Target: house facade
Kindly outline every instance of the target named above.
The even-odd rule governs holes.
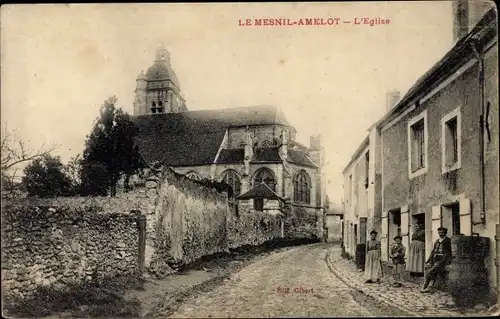
[[[381,207],[381,183],[380,134],[376,127],[374,126],[369,128],[367,136],[360,145],[343,171],[344,183],[344,230],[343,243],[346,251],[350,256],[354,256],[357,244],[364,243],[369,238],[369,234],[373,229],[380,233]],[[393,103],[396,101],[390,96],[388,96],[388,103]]]
[[[343,215],[344,217],[343,207],[332,202],[328,202],[326,209],[325,207],[324,218],[324,223],[325,235],[324,240],[328,242],[342,242],[343,238]]]
[[[438,237],[437,228],[441,226],[448,228],[448,236],[459,235],[479,235],[490,239],[489,254],[485,261],[491,286],[499,288],[500,264],[494,262],[500,258],[499,156],[500,151],[499,138],[497,13],[493,8],[477,19],[477,14],[484,11],[467,1],[457,1],[453,7],[464,11],[455,21],[454,30],[458,40],[450,51],[418,80],[401,99],[394,93],[387,94],[387,113],[369,129],[369,133],[344,170],[344,203],[345,209],[344,246],[350,257],[354,256],[357,244],[363,243],[372,229],[378,232],[381,243],[383,264],[389,262],[389,249],[395,236],[401,236],[404,245],[408,248],[417,223],[425,227],[426,258],[431,254],[433,244]],[[467,16],[467,8],[475,8],[476,18]],[[465,26],[459,28],[460,19],[464,20]],[[470,26],[471,21],[478,23]]]
[[[139,130],[137,141],[141,155],[147,163],[158,162],[192,179],[200,181],[204,179],[228,184],[232,190],[231,197],[252,210],[267,211],[274,213],[289,211],[290,214],[305,214],[315,221],[314,230],[316,236],[322,238],[323,220],[323,210],[326,194],[325,179],[321,170],[324,160],[324,152],[319,135],[311,136],[309,147],[296,142],[296,129],[289,123],[281,110],[273,106],[265,105],[209,110],[188,111],[185,100],[181,91],[179,81],[170,63],[170,55],[164,47],[157,49],[154,63],[146,73],[138,75],[133,120]]]
[[[438,239],[437,228],[441,226],[448,228],[448,235],[477,235],[490,238],[490,252],[486,262],[492,286],[498,286],[498,269],[495,263],[496,254],[495,229],[499,223],[499,157],[498,64],[498,52],[496,14],[494,9],[489,11],[469,33],[457,42],[447,54],[416,82],[399,103],[376,124],[381,134],[382,210],[381,230],[382,260],[389,261],[388,250],[395,235],[403,236],[403,242],[408,245],[417,222],[425,226],[426,258],[430,255],[433,243]]]

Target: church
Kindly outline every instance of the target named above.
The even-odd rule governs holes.
[[[170,54],[163,46],[156,50],[155,61],[145,74],[142,71],[136,80],[133,120],[139,130],[138,144],[140,152],[145,161],[149,163],[158,162],[193,180],[207,179],[228,184],[233,189],[233,199],[237,200],[239,205],[247,205],[250,210],[269,211],[282,211],[285,203],[291,208],[321,216],[325,202],[325,179],[320,171],[324,161],[324,154],[319,135],[310,137],[310,147],[295,142],[296,130],[288,121],[281,110],[273,106],[265,105],[209,110],[189,111],[182,93],[179,81],[171,65]]]

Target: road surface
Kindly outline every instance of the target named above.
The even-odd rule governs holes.
[[[232,276],[228,281],[209,292],[187,300],[170,316],[175,318],[198,317],[266,317],[291,316],[311,317],[316,316],[377,316],[384,315],[384,311],[373,300],[369,299],[347,286],[330,271],[325,261],[326,252],[331,248],[331,244],[317,244],[295,247],[286,251],[270,255],[251,264]]]

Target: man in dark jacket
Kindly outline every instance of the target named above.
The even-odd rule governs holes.
[[[432,251],[429,258],[426,262],[426,268],[428,268],[425,272],[425,282],[423,288],[420,292],[426,293],[432,291],[432,287],[436,280],[438,276],[443,274],[445,267],[451,263],[452,252],[451,247],[451,240],[447,236],[447,229],[443,227],[438,228],[439,239],[435,243]],[[433,283],[429,286],[431,282]]]

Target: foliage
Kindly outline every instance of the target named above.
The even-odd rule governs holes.
[[[29,165],[25,167],[22,182],[24,187],[28,193],[28,196],[51,197],[73,195],[70,178],[64,174],[64,166],[59,157],[54,157],[49,154],[45,154],[32,161]]]
[[[91,133],[87,137],[81,163],[80,175],[82,187],[82,195],[107,195],[109,191],[113,197],[116,193],[116,185],[122,174],[131,175],[142,165],[141,160],[135,140],[138,130],[134,123],[130,121],[129,115],[123,112],[120,108],[116,108],[117,97],[113,96],[104,102],[100,110],[100,116],[94,125]]]
[[[80,175],[81,167],[81,161],[80,154],[79,154],[74,157],[71,158],[66,165],[64,165],[63,169],[65,174],[69,179],[71,184],[71,188],[73,189],[75,193],[78,193],[80,189],[81,181]]]

